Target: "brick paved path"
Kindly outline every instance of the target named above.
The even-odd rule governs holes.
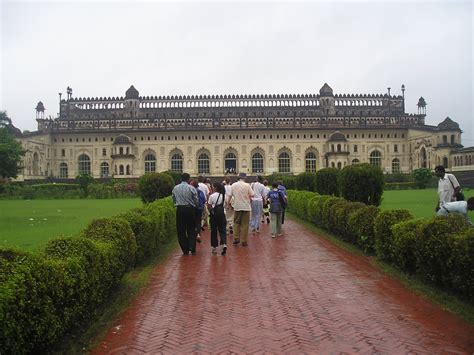
[[[208,232],[198,250],[198,255],[183,257],[177,250],[165,264],[156,269],[148,287],[133,303],[112,328],[102,343],[93,353],[98,354],[121,354],[194,352],[207,353],[229,352],[242,353],[266,352],[277,353],[286,352],[335,353],[472,353],[474,349],[474,327],[430,304],[372,267],[366,258],[352,255],[315,236],[303,227],[289,220],[284,226],[286,236],[272,240],[266,225],[259,236],[249,235],[249,247],[229,245],[228,256],[211,255]]]

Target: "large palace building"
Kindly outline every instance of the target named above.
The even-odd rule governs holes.
[[[251,175],[276,173],[295,174],[307,171],[312,172],[325,167],[342,168],[346,165],[365,162],[379,166],[387,173],[408,173],[417,168],[441,165],[452,169],[473,164],[474,149],[461,146],[461,128],[448,117],[436,126],[425,125],[426,105],[424,98],[419,98],[417,114],[405,113],[404,86],[401,97],[387,94],[334,94],[330,85],[324,84],[318,94],[294,95],[231,95],[205,96],[141,96],[132,85],[126,92],[124,97],[76,98],[72,96],[72,89],[67,89],[67,99],[60,99],[59,117],[45,119],[43,103],[39,102],[36,108],[38,131],[24,134],[19,138],[27,151],[20,179],[73,178],[80,173],[88,173],[95,177],[136,178],[148,172],[172,170],[188,172],[192,175],[222,176],[227,173],[244,172]]]

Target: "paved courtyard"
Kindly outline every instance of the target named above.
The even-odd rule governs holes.
[[[433,305],[408,290],[401,284],[375,269],[365,257],[355,256],[331,244],[289,219],[284,226],[285,236],[271,240],[267,224],[259,235],[249,235],[249,247],[229,245],[227,256],[212,255],[207,230],[196,256],[182,256],[178,250],[154,271],[150,284],[134,301],[109,332],[93,354],[191,353],[319,353],[323,354],[354,353],[383,353],[390,354],[413,353],[474,353],[474,327]]]

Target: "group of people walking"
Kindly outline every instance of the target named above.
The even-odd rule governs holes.
[[[226,176],[223,182],[216,182],[212,184],[210,180],[200,176],[196,179],[192,179],[188,173],[182,173],[181,183],[175,186],[172,192],[172,198],[176,208],[176,220],[178,239],[183,255],[196,254],[196,244],[201,242],[200,234],[209,223],[211,232],[211,246],[213,254],[218,254],[218,248],[223,256],[227,253],[227,236],[233,236],[233,244],[247,246],[249,227],[254,234],[260,233],[260,225],[265,222],[270,223],[272,239],[282,235],[282,227],[287,200],[286,189],[280,182],[273,182],[271,189],[261,176],[257,176],[257,181],[250,184],[246,182],[247,177],[245,173],[239,173],[237,181],[231,184],[230,177]]]

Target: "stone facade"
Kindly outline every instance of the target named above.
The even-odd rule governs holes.
[[[102,98],[72,98],[72,89],[68,88],[67,98],[60,100],[60,112],[57,118],[45,118],[43,103],[37,105],[38,131],[26,134],[19,138],[27,152],[24,161],[24,170],[19,179],[72,178],[82,172],[88,172],[95,177],[136,178],[149,171],[185,171],[193,175],[221,176],[228,172],[245,172],[250,175],[279,173],[296,174],[332,166],[339,168],[358,162],[366,162],[378,165],[386,172],[408,173],[419,167],[431,168],[441,164],[451,168],[458,160],[454,159],[461,146],[461,130],[458,124],[448,118],[436,126],[425,125],[426,103],[422,97],[419,101],[417,114],[406,114],[404,97],[388,94],[360,95],[335,94],[326,83],[317,95],[245,95],[144,97],[131,85],[124,97]]]

